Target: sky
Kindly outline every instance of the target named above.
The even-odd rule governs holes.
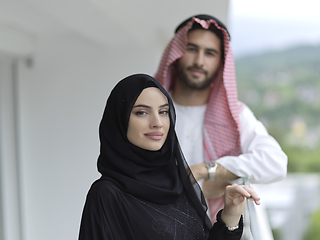
[[[304,44],[320,45],[320,1],[316,0],[230,0],[229,28],[231,35],[231,41],[235,57],[271,50],[275,50],[282,49]]]

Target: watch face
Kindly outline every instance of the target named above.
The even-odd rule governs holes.
[[[216,163],[214,162],[207,162],[206,165],[207,168],[210,168],[215,167]]]

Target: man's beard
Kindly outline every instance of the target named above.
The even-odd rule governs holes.
[[[183,68],[179,66],[178,65],[177,71],[177,75],[181,82],[186,86],[191,89],[197,90],[201,90],[205,89],[210,86],[214,78],[214,76],[208,76],[208,72],[198,67],[191,67]],[[189,77],[187,73],[188,70],[192,70],[190,69],[196,69],[204,72],[205,78],[204,80],[198,82],[191,79]]]

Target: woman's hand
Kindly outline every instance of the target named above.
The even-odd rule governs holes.
[[[221,214],[221,218],[226,225],[230,227],[233,227],[238,225],[241,215],[243,212],[246,205],[246,198],[253,198],[254,202],[258,205],[260,204],[260,198],[253,188],[249,186],[247,186],[234,184],[226,187],[225,198],[225,203],[224,208]]]
[[[217,198],[222,196],[225,194],[226,186],[230,185],[231,184],[227,181],[221,181],[218,180],[214,181],[204,181],[202,185],[202,190],[205,197],[207,199]]]

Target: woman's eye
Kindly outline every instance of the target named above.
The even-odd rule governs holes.
[[[138,116],[141,116],[147,114],[146,112],[142,111],[138,111],[134,113]]]
[[[161,113],[159,114],[163,115],[167,115],[168,114],[168,110],[164,110],[159,112]]]

